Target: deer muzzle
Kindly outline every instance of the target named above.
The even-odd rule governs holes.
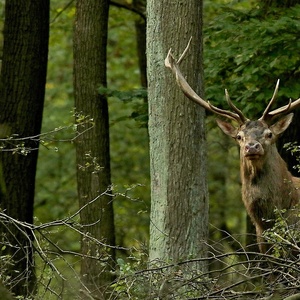
[[[246,158],[251,160],[259,158],[264,153],[263,148],[260,143],[255,141],[256,142],[250,142],[246,144],[244,150],[245,156]]]

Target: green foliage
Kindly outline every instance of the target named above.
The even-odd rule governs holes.
[[[101,94],[103,94],[110,98],[114,98],[124,102],[125,103],[131,103],[132,111],[131,115],[127,116],[128,115],[121,116],[118,118],[114,119],[114,122],[126,121],[129,117],[133,119],[138,123],[138,127],[142,127],[147,128],[148,122],[148,107],[146,99],[147,99],[147,89],[138,89],[127,91],[114,90],[104,87],[100,87],[98,91]]]
[[[268,242],[272,244],[272,256],[279,258],[285,258],[290,257],[294,254],[299,252],[300,249],[298,245],[298,242],[300,238],[299,229],[299,218],[300,216],[298,207],[294,207],[288,211],[275,209],[274,213],[275,215],[275,220],[269,220],[269,222],[274,222],[274,226],[264,232],[264,236]]]
[[[129,11],[111,6],[110,7],[108,39],[107,60],[108,82],[107,86],[111,89],[122,90],[140,89],[140,77],[139,68],[137,62],[136,46],[135,27],[134,22],[138,17]]]
[[[290,8],[273,9],[269,14],[265,15],[257,5],[250,7],[234,7],[235,2],[231,5],[221,7],[216,15],[207,25],[204,29],[206,96],[216,104],[222,106],[224,97],[223,91],[226,87],[234,98],[234,101],[241,102],[239,106],[250,117],[259,115],[272,95],[277,78],[281,78],[281,87],[278,94],[287,102],[287,98],[297,98],[300,87],[299,79],[300,73],[300,59],[298,53],[300,43],[298,38],[300,19],[300,5]]]
[[[296,143],[298,142],[289,142],[291,143],[286,143],[284,146],[287,150],[288,151],[294,156],[295,156],[297,163],[293,168],[300,172],[300,146]]]

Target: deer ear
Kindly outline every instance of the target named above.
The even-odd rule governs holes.
[[[271,131],[277,135],[278,135],[284,132],[288,127],[292,121],[293,117],[293,115],[295,114],[291,113],[287,115],[278,120],[276,123],[271,126],[270,127]]]
[[[228,135],[234,138],[236,137],[238,129],[234,127],[231,123],[226,122],[219,119],[216,119],[216,121],[221,130],[227,135]]]

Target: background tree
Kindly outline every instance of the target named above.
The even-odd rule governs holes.
[[[164,60],[171,46],[177,56],[184,50],[190,37],[193,36],[192,44],[188,54],[182,66],[183,71],[190,83],[200,95],[203,94],[202,53],[202,1],[166,2],[151,0],[147,2],[147,51],[150,149],[151,183],[151,205],[150,246],[149,250],[150,260],[172,261],[176,262],[180,260],[195,257],[204,257],[206,249],[205,242],[207,238],[208,224],[208,200],[206,180],[206,162],[204,118],[204,112],[201,108],[185,98],[181,91],[177,88],[174,78],[164,66]]]
[[[36,0],[27,0],[21,1],[14,0],[5,2],[5,17],[3,53],[0,88],[0,101],[2,112],[0,116],[1,132],[1,138],[12,136],[10,144],[2,144],[1,159],[2,166],[1,173],[1,209],[12,218],[29,223],[33,223],[33,210],[36,169],[39,141],[29,138],[22,141],[16,139],[36,136],[40,133],[42,118],[45,88],[47,64],[49,25],[49,0],[42,1]],[[2,255],[9,255],[11,260],[6,265],[7,270],[6,275],[11,276],[10,280],[13,292],[17,295],[28,296],[34,291],[35,281],[32,236],[27,232],[22,232],[19,228],[2,221],[1,228],[1,239],[5,245],[2,249]],[[4,276],[2,280],[6,281],[9,277]],[[14,148],[14,153],[8,149]]]
[[[76,144],[78,197],[80,208],[98,197],[99,198],[80,212],[81,222],[85,232],[98,240],[101,244],[94,243],[83,237],[81,247],[82,254],[86,255],[81,264],[81,273],[83,280],[93,295],[104,299],[106,284],[111,283],[113,277],[110,271],[114,268],[115,252],[112,247],[115,243],[112,197],[109,195],[111,191],[100,197],[100,194],[109,189],[111,184],[109,138],[108,108],[106,97],[98,92],[100,86],[106,87],[106,55],[108,16],[109,1],[87,0],[78,0],[76,4],[76,14],[74,38],[74,83],[75,103],[77,118],[90,118],[94,124],[93,128],[87,131],[78,138]],[[97,261],[88,257],[98,257]],[[81,128],[83,132],[87,128]]]
[[[145,13],[146,7],[146,0],[133,0],[133,5],[135,9],[141,12],[140,17],[135,20],[136,37],[137,45],[137,51],[139,66],[140,75],[141,81],[141,85],[143,88],[147,88],[147,74],[146,67],[147,63],[146,52],[146,11]]]

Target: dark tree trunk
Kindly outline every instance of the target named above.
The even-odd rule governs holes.
[[[137,50],[139,65],[140,75],[141,81],[141,85],[143,88],[147,88],[147,69],[146,48],[146,18],[139,17],[135,22],[136,34],[137,46]],[[146,1],[144,0],[133,0],[133,4],[136,10],[138,10],[142,12],[145,12],[146,8]]]
[[[93,120],[93,128],[87,131],[78,138],[76,145],[78,190],[79,204],[81,208],[98,197],[96,201],[84,208],[80,215],[84,232],[95,238],[99,242],[107,245],[114,246],[115,242],[113,208],[111,195],[98,196],[111,186],[110,163],[108,108],[106,97],[97,91],[100,86],[106,86],[106,58],[107,28],[109,1],[105,0],[78,0],[76,7],[76,19],[74,37],[74,79],[75,105],[77,113],[87,117]],[[83,237],[82,242],[82,254],[86,256],[82,261],[81,272],[83,281],[90,291],[93,291],[92,295],[105,300],[105,287],[112,282],[113,277],[110,271],[114,268],[115,251],[112,247],[107,247]],[[87,129],[83,126],[79,126],[82,131]],[[93,256],[98,259],[89,258]]]
[[[1,109],[0,120],[1,138],[14,134],[18,137],[30,137],[40,133],[44,99],[47,65],[49,26],[49,0],[12,0],[6,1],[5,10],[4,40],[0,90],[0,105]],[[12,218],[29,223],[33,223],[33,208],[36,168],[38,153],[38,142],[34,142],[29,139],[23,143],[11,141],[10,146],[18,146],[20,152],[26,148],[35,148],[26,155],[14,154],[10,151],[1,153],[1,209]],[[33,292],[35,281],[34,271],[33,250],[31,245],[32,237],[23,227],[24,232],[12,224],[1,223],[1,238],[3,243],[8,243],[4,254],[12,255],[13,265],[8,265],[7,274],[11,276],[12,289],[15,294],[27,296]]]
[[[298,110],[294,112],[294,116],[292,124],[289,127],[285,132],[283,136],[278,140],[278,147],[280,154],[287,164],[290,172],[294,175],[292,176],[300,177],[299,168],[295,168],[295,166],[299,165],[299,161],[300,157],[299,156],[299,152],[293,155],[290,150],[288,150],[283,146],[287,143],[291,143],[295,142],[299,147],[300,143],[300,128],[299,124],[300,118],[300,111],[298,108]]]

